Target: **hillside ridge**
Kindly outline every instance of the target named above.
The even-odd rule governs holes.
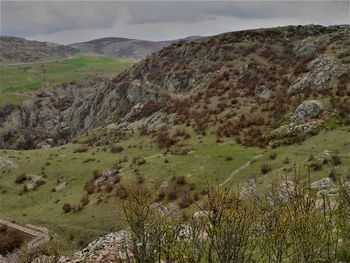
[[[234,137],[242,144],[265,146],[270,143],[293,143],[316,130],[330,119],[342,122],[349,112],[349,62],[348,27],[340,26],[327,27],[311,25],[234,32],[198,39],[194,41],[180,41],[166,47],[110,80],[92,80],[83,87],[79,84],[51,91],[56,96],[45,94],[55,103],[46,104],[46,99],[40,99],[33,105],[5,109],[8,114],[0,114],[4,126],[15,126],[18,132],[23,128],[27,130],[36,129],[50,132],[66,141],[89,129],[105,125],[112,127],[131,129],[145,127],[150,130],[182,123],[194,127],[198,134],[204,133],[208,127],[214,126],[218,137]],[[37,113],[44,105],[51,105],[52,109],[38,119]],[[14,125],[12,114],[20,115],[18,123]],[[48,136],[47,132],[36,132],[42,135]],[[1,146],[10,147],[3,142]]]

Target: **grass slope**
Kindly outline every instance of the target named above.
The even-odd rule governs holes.
[[[29,98],[23,93],[29,90],[33,90],[45,87],[54,87],[59,84],[77,80],[81,80],[87,77],[96,75],[103,76],[115,75],[130,66],[132,62],[126,59],[111,58],[98,56],[91,56],[83,55],[68,59],[50,62],[41,62],[29,64],[22,64],[0,67],[0,106],[10,103],[18,104]]]
[[[338,151],[342,161],[342,167],[348,172],[350,168],[350,134],[348,130],[339,128],[326,134],[322,133],[307,140],[302,145],[285,146],[275,149],[262,150],[258,148],[244,147],[231,141],[217,143],[214,136],[208,135],[200,139],[192,135],[191,138],[182,142],[185,147],[192,149],[187,155],[174,154],[162,155],[160,150],[156,147],[151,138],[134,134],[119,143],[125,149],[120,153],[113,153],[100,147],[90,148],[87,152],[79,153],[73,153],[78,144],[70,144],[54,148],[24,151],[18,151],[0,150],[0,156],[13,160],[19,166],[15,170],[0,173],[0,213],[2,218],[13,220],[22,223],[29,223],[46,226],[50,229],[51,233],[58,237],[60,248],[67,253],[71,252],[82,245],[81,241],[85,242],[105,233],[122,228],[120,201],[114,195],[100,203],[96,202],[99,194],[95,194],[90,198],[90,202],[81,212],[64,214],[62,208],[63,203],[77,204],[84,192],[84,184],[90,177],[94,169],[104,170],[109,168],[121,158],[127,156],[129,161],[122,163],[123,181],[134,181],[134,170],[138,169],[145,177],[147,182],[152,182],[156,185],[164,181],[170,181],[173,176],[184,175],[187,181],[196,184],[196,191],[201,191],[206,185],[206,181],[213,183],[221,183],[226,179],[237,169],[259,154],[264,154],[250,166],[240,172],[232,178],[227,185],[236,187],[252,177],[256,178],[260,187],[265,187],[266,183],[277,177],[286,175],[282,168],[296,165],[302,174],[306,171],[305,161],[311,153],[316,157],[326,150]],[[21,193],[23,186],[15,183],[15,176],[22,173],[45,175],[46,184],[31,192]],[[328,176],[331,168],[324,165],[320,171],[312,171],[311,175],[313,180],[321,177]],[[57,180],[68,182],[66,188],[61,192],[51,191],[57,184]],[[263,163],[269,163],[273,169],[268,175],[261,175],[260,169]],[[133,164],[132,157],[141,157],[146,159],[146,163],[142,165]],[[270,152],[276,152],[278,156],[273,160],[269,159]],[[282,161],[287,157],[291,160],[288,165]],[[232,160],[226,160],[227,156],[232,156]]]

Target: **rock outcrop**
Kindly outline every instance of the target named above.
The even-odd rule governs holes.
[[[219,126],[218,131],[219,136],[231,136],[244,131],[231,128],[239,126],[243,112],[259,112],[262,116],[253,121],[249,113],[242,129],[248,129],[256,124],[260,126],[262,135],[269,129],[267,122],[273,127],[290,111],[293,104],[289,98],[310,88],[322,96],[324,91],[334,89],[334,94],[341,94],[347,91],[336,91],[341,87],[343,76],[350,72],[350,67],[338,59],[337,41],[332,38],[332,34],[347,34],[349,29],[345,27],[325,27],[312,25],[297,27],[287,27],[283,30],[269,29],[235,32],[188,41],[180,41],[164,48],[136,64],[111,80],[101,79],[92,79],[79,83],[63,85],[55,89],[37,94],[36,102],[19,106],[10,106],[0,109],[0,148],[25,149],[47,147],[68,142],[85,131],[99,127],[113,127],[119,129],[133,129],[145,126],[151,130],[171,126],[175,123],[194,126],[196,130],[203,131],[208,125]],[[317,118],[322,112],[323,108],[311,97],[309,102],[300,105],[289,120],[296,122]],[[298,70],[300,61],[311,55],[302,67],[302,71]],[[295,130],[309,130],[309,127],[299,126]],[[279,105],[282,100],[286,101],[283,107]],[[273,40],[273,45],[265,44]],[[260,142],[267,145],[263,138]],[[271,104],[268,108],[265,103]]]
[[[305,101],[297,107],[295,111],[290,117],[290,121],[304,121],[308,119],[316,118],[317,117],[322,113],[324,109],[322,105],[319,101],[315,100],[308,100],[306,101]]]

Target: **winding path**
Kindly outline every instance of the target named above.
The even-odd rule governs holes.
[[[0,224],[5,225],[14,229],[16,229],[20,231],[30,235],[34,237],[27,245],[28,249],[29,250],[33,249],[50,240],[49,234],[49,230],[47,228],[43,227],[35,226],[36,225],[26,224],[25,226],[21,226],[6,220],[0,219]]]
[[[263,155],[264,154],[259,154],[261,155],[258,155],[253,158],[246,163],[242,165],[238,168],[234,170],[226,180],[222,182],[219,186],[222,186],[226,184],[231,180],[232,180],[232,178],[240,172],[248,167],[254,162],[258,159],[262,157]]]

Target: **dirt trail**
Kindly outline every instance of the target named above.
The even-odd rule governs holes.
[[[248,167],[255,161],[263,156],[263,154],[259,154],[261,155],[258,155],[253,158],[246,163],[241,166],[233,171],[229,177],[223,182],[218,186],[222,186],[226,184],[231,180],[232,180],[232,178],[240,172]]]
[[[0,224],[13,228],[30,235],[34,237],[28,244],[28,250],[30,250],[37,247],[46,242],[50,240],[48,228],[36,226],[35,225],[27,224],[25,226],[21,226],[6,220],[0,219]]]

